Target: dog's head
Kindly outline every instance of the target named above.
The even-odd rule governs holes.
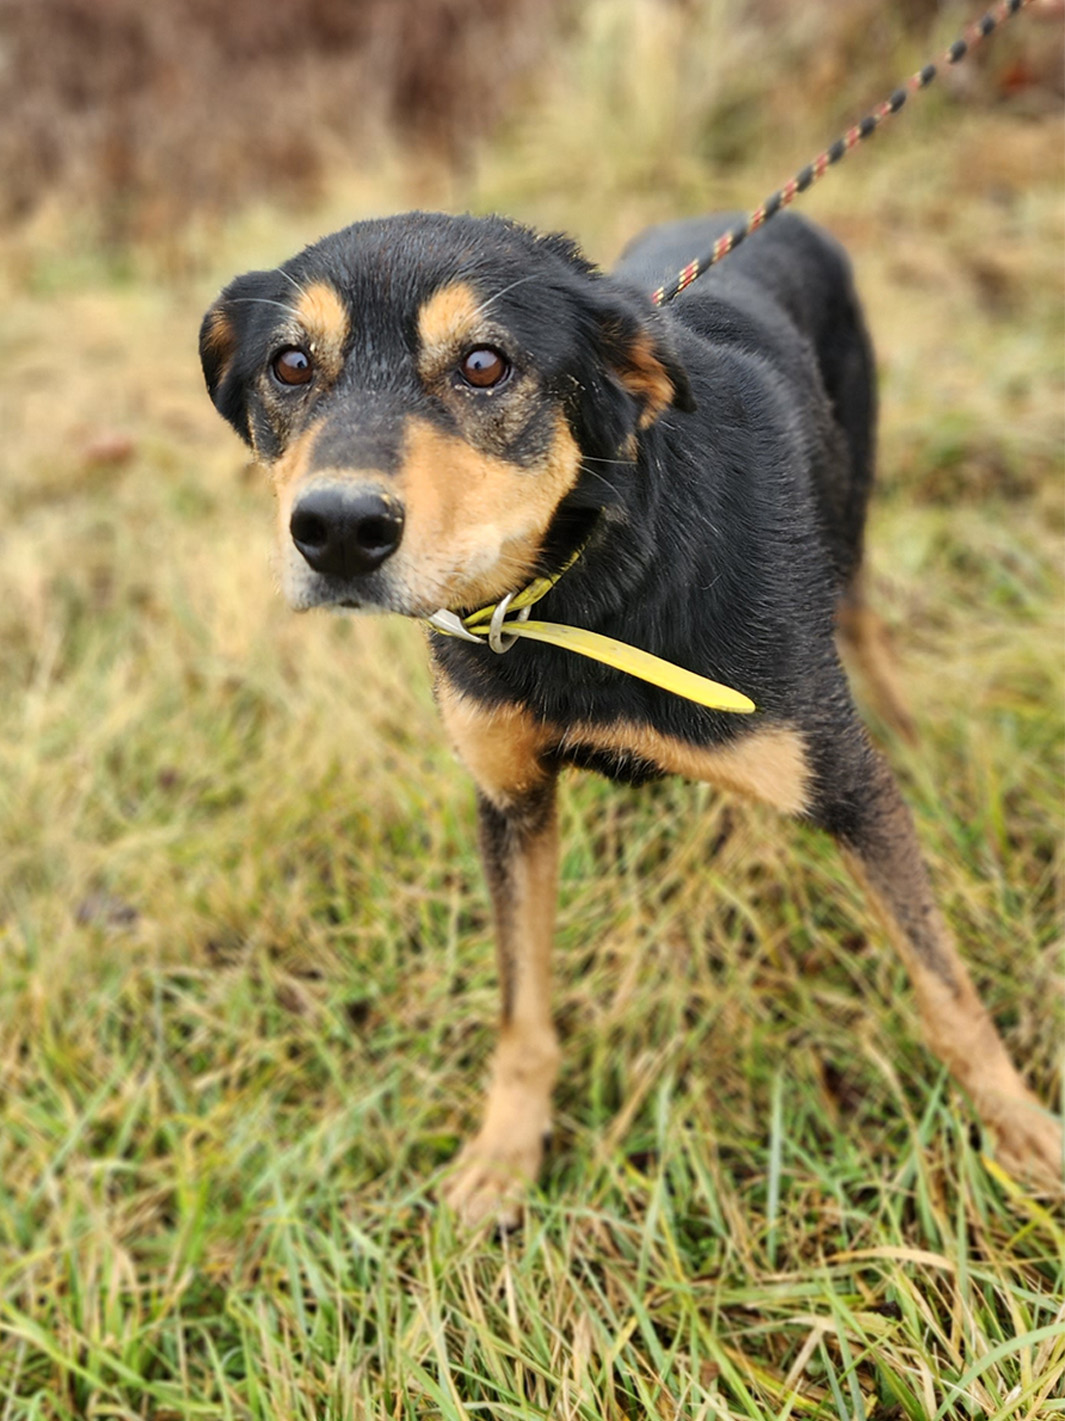
[[[426,615],[443,606],[463,612],[496,600],[540,571],[545,540],[560,511],[610,504],[643,431],[671,405],[690,407],[688,382],[649,303],[597,273],[565,238],[540,236],[504,220],[415,214],[354,225],[317,243],[274,271],[253,272],[235,279],[208,311],[201,330],[201,356],[211,399],[271,471],[278,499],[283,589],[294,608],[347,605]]]

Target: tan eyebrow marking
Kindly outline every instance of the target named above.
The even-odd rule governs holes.
[[[325,281],[318,281],[302,290],[294,309],[295,316],[308,335],[310,350],[329,372],[335,374],[342,363],[344,347],[350,332],[350,323],[347,310],[337,291]]]
[[[453,355],[456,346],[471,333],[481,312],[481,303],[469,283],[460,281],[449,284],[436,292],[423,303],[418,312],[418,332],[421,349],[420,363],[424,366],[431,366]]]

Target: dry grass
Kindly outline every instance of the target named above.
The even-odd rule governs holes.
[[[486,905],[473,847],[471,790],[440,741],[417,630],[400,622],[291,617],[272,589],[268,495],[203,397],[193,351],[198,315],[218,284],[238,268],[272,262],[338,221],[412,200],[403,173],[343,188],[311,215],[246,214],[224,230],[197,279],[160,283],[148,253],[122,267],[63,248],[7,250],[0,610],[0,1419],[365,1417],[954,1418],[1042,1421],[1065,1411],[1065,1226],[977,1150],[966,1105],[917,1042],[907,983],[825,842],[682,783],[634,794],[574,776],[566,790],[557,1001],[566,1050],[557,1139],[523,1234],[506,1242],[458,1237],[433,1202],[440,1173],[472,1121],[496,1003]],[[1062,585],[1062,158],[1057,119],[969,108],[932,94],[806,201],[853,251],[883,366],[883,461],[870,547],[878,604],[891,621],[922,736],[918,751],[887,745],[916,813],[943,903],[1011,1046],[1045,1100],[1061,1099]],[[574,230],[604,260],[640,222],[714,203],[752,205],[834,128],[808,112],[774,145],[749,107],[750,156],[702,154],[684,141],[692,112],[744,88],[750,41],[712,4],[694,14],[598,5],[539,100],[456,199]],[[661,22],[697,28],[681,52]]]

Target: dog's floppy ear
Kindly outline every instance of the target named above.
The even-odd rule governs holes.
[[[608,348],[614,351],[612,363],[615,375],[623,387],[640,402],[639,428],[648,428],[666,409],[672,406],[689,413],[694,411],[695,405],[687,373],[673,349],[661,319],[656,315],[650,315],[633,331],[625,329],[608,337]]]
[[[260,327],[265,331],[273,322],[265,313],[276,303],[276,272],[255,271],[236,278],[221,294],[207,312],[201,325],[199,345],[204,377],[213,403],[247,443],[252,443],[248,419],[247,390],[249,379],[261,355],[256,337]]]
[[[582,283],[581,302],[585,319],[585,370],[597,377],[581,381],[580,417],[586,444],[617,450],[636,433],[653,425],[669,407],[692,413],[695,405],[687,373],[672,343],[667,321],[646,301],[603,277]]]

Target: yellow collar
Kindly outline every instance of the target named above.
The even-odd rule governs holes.
[[[545,642],[600,662],[711,709],[747,714],[757,710],[753,701],[737,691],[668,662],[649,653],[594,632],[561,624],[528,620],[531,607],[543,597],[580,556],[581,548],[553,576],[537,578],[523,590],[463,617],[443,608],[424,620],[436,631],[470,641],[499,653],[507,651],[518,637]]]

